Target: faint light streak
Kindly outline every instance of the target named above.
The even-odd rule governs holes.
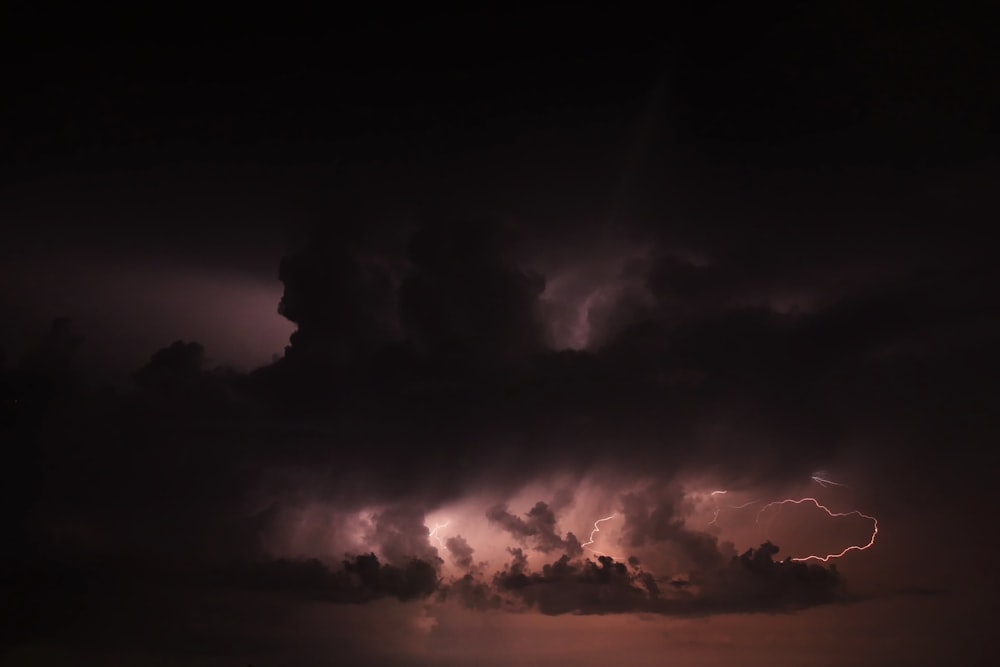
[[[819,484],[824,488],[828,488],[834,486],[844,488],[850,488],[848,485],[824,478],[825,473],[821,472],[811,476],[811,480]]]
[[[451,520],[449,520],[442,523],[436,523],[434,527],[429,534],[429,538],[434,538],[442,549],[446,547],[444,540],[436,533],[440,528],[444,528],[448,526]]]
[[[727,505],[724,507],[716,507],[713,511],[713,519],[707,525],[715,525],[719,516],[724,509],[732,509],[736,510],[743,509],[751,505],[758,503],[760,499],[756,499],[737,505]]]
[[[769,503],[765,505],[758,511],[757,518],[758,524],[761,515],[770,508],[775,506],[780,508],[788,504],[800,504],[810,502],[820,509],[824,511],[831,517],[838,517],[857,516],[872,521],[873,525],[873,531],[868,542],[863,545],[850,545],[838,553],[823,555],[810,555],[802,557],[793,557],[789,560],[800,562],[814,560],[825,562],[842,557],[850,551],[863,551],[874,545],[879,530],[876,517],[854,510],[847,512],[834,512],[814,498],[808,497],[799,499],[790,498]]]
[[[726,494],[728,490],[715,490],[710,493],[711,496],[722,495]]]
[[[759,498],[739,505],[729,505],[728,508],[733,509],[742,509],[759,502]]]
[[[590,534],[588,541],[582,544],[581,547],[590,551],[599,556],[603,556],[610,557],[616,560],[619,560],[615,557],[592,548],[589,546],[595,543],[595,537],[596,533],[600,532],[599,524],[617,517],[616,513],[609,516],[598,519],[593,523],[594,527]]]

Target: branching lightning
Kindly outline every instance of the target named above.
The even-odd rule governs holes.
[[[799,499],[790,498],[769,503],[765,505],[758,511],[757,518],[758,523],[761,516],[765,511],[772,507],[780,508],[788,504],[812,503],[818,508],[824,511],[831,517],[839,517],[856,516],[872,521],[873,529],[869,541],[863,545],[850,545],[838,553],[823,555],[812,555],[791,558],[790,560],[798,562],[813,560],[825,562],[842,557],[850,551],[863,551],[874,545],[879,530],[877,519],[873,516],[865,514],[857,510],[846,512],[834,512],[814,498],[808,497]]]
[[[448,526],[450,522],[450,520],[443,523],[436,523],[434,527],[429,534],[429,538],[434,538],[442,549],[446,547],[444,540],[436,533],[440,528],[444,528]]]
[[[844,488],[850,488],[848,485],[828,479],[824,478],[825,473],[821,472],[811,476],[811,480],[819,484],[824,488],[828,488],[832,486]]]
[[[590,534],[588,541],[581,544],[581,547],[599,556],[604,556],[613,558],[617,560],[615,557],[592,548],[590,545],[595,544],[595,537],[596,533],[600,532],[599,524],[617,517],[615,513],[610,516],[598,519],[593,523],[594,527]]]

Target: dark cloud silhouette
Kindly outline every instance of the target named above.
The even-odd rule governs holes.
[[[472,354],[476,358],[507,361],[541,349],[543,341],[542,325],[538,320],[537,300],[546,285],[543,277],[517,268],[510,257],[509,244],[502,228],[490,221],[442,218],[429,221],[414,234],[409,246],[409,258],[412,265],[399,289],[400,317],[407,338],[419,349],[430,354]]]
[[[717,537],[707,532],[690,529],[680,512],[681,494],[655,494],[648,491],[625,494],[622,498],[622,512],[624,516],[624,542],[631,547],[639,547],[648,543],[668,547],[684,566],[700,569],[717,569],[725,559]]]
[[[503,599],[489,584],[476,578],[471,574],[467,574],[442,588],[441,594],[443,599],[457,599],[465,608],[481,611],[500,609],[503,605]]]
[[[204,347],[196,342],[175,341],[171,345],[156,352],[145,366],[135,373],[135,381],[141,386],[147,386],[177,381],[185,377],[195,376],[202,371],[205,361],[205,354]]]
[[[671,581],[673,591],[663,591],[652,574],[605,556],[593,560],[573,561],[566,555],[536,572],[529,571],[523,552],[512,548],[512,562],[494,576],[493,583],[498,591],[513,596],[524,604],[535,607],[542,613],[554,615],[570,613],[597,614],[638,612],[683,616],[741,612],[784,611],[848,600],[836,570],[816,565],[772,560],[778,548],[766,542],[759,550],[751,550],[699,576],[695,591],[691,591],[691,582]]]
[[[383,595],[393,596],[403,601],[431,595],[437,588],[437,570],[433,564],[414,558],[403,566],[381,565],[373,553],[366,556],[356,556],[353,561],[344,561],[344,569],[352,582],[356,578],[360,583],[360,587],[348,587],[352,601],[360,599],[364,600]],[[343,594],[339,590],[334,594],[335,598]]]
[[[19,361],[18,367],[22,370],[45,379],[52,393],[73,393],[78,389],[77,385],[81,378],[79,359],[81,350],[85,345],[86,337],[75,330],[72,319],[67,317],[59,317],[52,320],[49,330],[30,343]]]
[[[732,611],[775,610],[785,610],[849,599],[845,594],[842,581],[835,566],[826,567],[819,565],[792,561],[788,559],[778,562],[772,560],[780,548],[768,542],[763,544],[756,550],[751,549],[731,561],[728,567],[720,571],[717,580],[705,585],[709,605],[717,604]]]
[[[547,503],[539,500],[526,514],[525,520],[509,512],[505,504],[499,504],[487,509],[486,516],[488,520],[500,526],[518,540],[530,543],[532,547],[544,552],[564,550],[572,556],[578,556],[582,551],[579,541],[572,532],[567,533],[565,538],[560,537],[556,530],[557,521],[554,513]]]
[[[464,569],[469,570],[473,565],[473,556],[474,550],[460,534],[446,539],[445,544],[447,550],[455,564]]]
[[[412,506],[400,505],[378,513],[373,518],[373,529],[367,539],[377,545],[389,564],[399,565],[415,558],[425,562],[440,562],[437,551],[430,543],[428,537],[429,531],[424,524],[424,511]]]
[[[243,399],[240,386],[244,379],[241,374],[225,366],[211,367],[203,345],[197,342],[188,342],[179,340],[154,353],[146,364],[131,375],[137,390],[134,396],[136,403],[144,409],[160,414],[218,416],[238,411],[237,407]]]
[[[553,563],[545,565],[540,573],[528,572],[525,562],[514,552],[514,559],[506,569],[495,576],[494,583],[499,590],[513,594],[527,604],[535,606],[544,614],[585,613],[616,613],[639,610],[643,606],[644,590],[634,585],[635,578],[624,564],[616,562],[610,557],[599,557],[597,563],[590,560],[574,563],[565,555]]]
[[[373,350],[391,341],[398,336],[395,288],[391,272],[375,258],[364,256],[351,237],[323,235],[282,260],[278,275],[285,287],[278,312],[297,325],[287,350],[288,361],[325,366],[342,365],[371,354]]]

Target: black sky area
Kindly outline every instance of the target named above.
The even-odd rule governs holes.
[[[820,188],[849,171],[847,188],[858,189],[857,172],[977,165],[994,157],[996,91],[989,78],[996,49],[976,14],[924,5],[860,9],[850,3],[790,4],[767,12],[737,2],[704,7],[675,7],[660,16],[559,6],[465,13],[346,10],[329,17],[262,13],[131,9],[104,12],[68,7],[50,12],[23,5],[7,9],[3,171],[9,202],[31,222],[12,225],[14,238],[42,234],[48,243],[153,248],[180,258],[233,255],[274,261],[258,247],[285,241],[286,229],[347,219],[413,216],[414,208],[448,208],[528,218],[531,224],[578,224],[581,217],[662,225],[663,216],[691,217],[708,201],[738,201],[760,190],[769,199],[788,194],[782,178],[759,184],[753,177],[770,170],[793,172],[795,190]],[[925,187],[908,179],[900,189]],[[877,179],[872,190],[894,186]],[[150,221],[133,223],[138,210]]]
[[[7,3],[0,12],[0,337],[3,553],[0,557],[0,664],[333,665],[513,664],[654,664],[656,651],[725,663],[812,664],[993,664],[989,620],[997,610],[992,521],[1000,357],[995,243],[1000,55],[990,12],[974,3],[838,3],[674,3],[652,10],[550,4],[460,11],[381,8],[232,7]],[[879,515],[879,542],[834,563],[785,560],[791,548],[823,531],[802,529],[784,550],[764,539],[741,545],[697,512],[795,494],[800,491]],[[833,651],[822,628],[887,617]],[[595,635],[590,616],[622,624],[603,649],[573,653]],[[676,640],[691,619],[710,619],[729,639]],[[607,516],[608,554],[586,549],[594,518]],[[531,622],[567,639],[532,654]],[[663,620],[679,624],[636,643],[628,638]],[[751,646],[768,633],[805,638]],[[850,483],[813,488],[822,474]]]

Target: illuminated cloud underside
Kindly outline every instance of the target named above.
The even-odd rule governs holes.
[[[674,486],[632,485],[611,490],[592,480],[582,480],[571,495],[564,485],[531,484],[501,504],[488,494],[466,497],[425,513],[413,505],[388,505],[355,513],[355,529],[341,517],[328,524],[339,536],[355,535],[347,540],[337,539],[346,558],[339,561],[328,553],[316,553],[311,562],[292,557],[308,544],[283,541],[286,547],[275,551],[273,565],[291,572],[311,567],[317,588],[309,594],[331,602],[364,602],[386,597],[456,602],[474,611],[535,609],[545,614],[651,613],[677,616],[794,609],[851,599],[838,573],[808,561],[826,562],[872,548],[878,530],[875,518],[856,510],[836,513],[813,497],[787,498],[764,503],[755,514],[738,513],[757,501],[719,505],[718,499],[734,495],[726,491],[683,491]],[[848,543],[839,553],[779,556],[779,547],[753,542],[761,533],[761,517],[786,505],[807,505],[823,512],[810,520],[821,521],[828,538]],[[871,520],[875,530],[867,541],[855,542],[857,526],[836,521],[846,516]],[[583,518],[593,505],[592,498],[610,499],[614,512],[591,520]],[[587,539],[581,543],[569,528],[582,525]],[[718,525],[721,511],[731,512],[724,528]],[[313,540],[311,549],[323,548]]]

